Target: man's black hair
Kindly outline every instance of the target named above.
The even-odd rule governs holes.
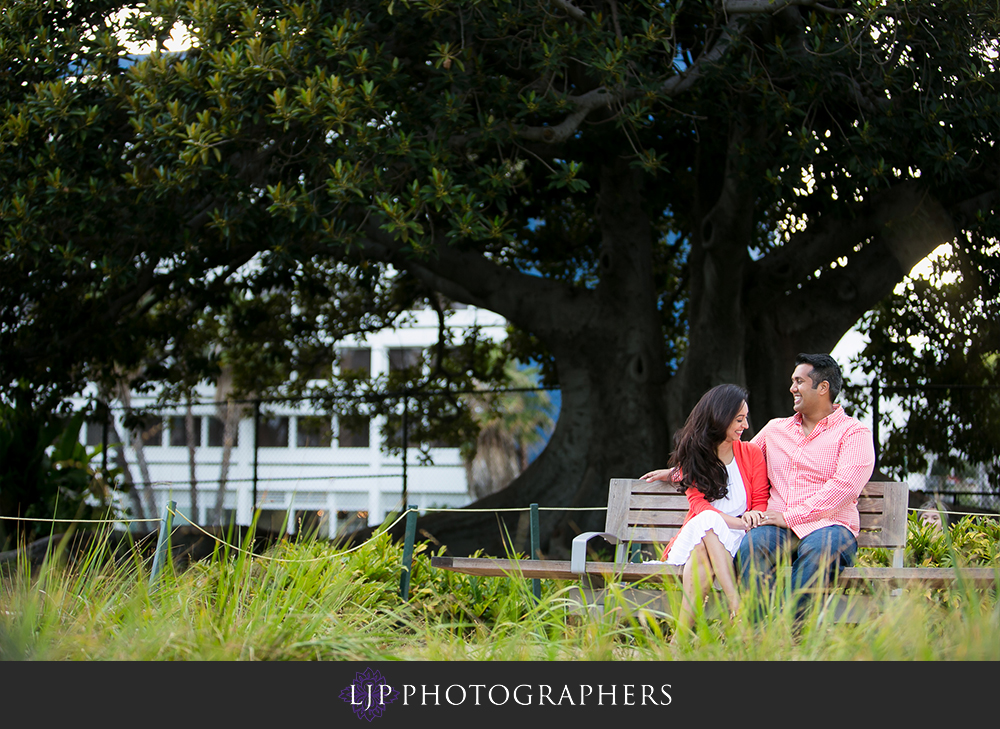
[[[841,369],[837,362],[828,354],[812,354],[800,353],[797,357],[795,362],[796,366],[803,364],[810,364],[813,368],[810,378],[813,384],[811,388],[816,389],[821,382],[825,381],[829,382],[830,401],[834,403],[843,386],[843,381]]]

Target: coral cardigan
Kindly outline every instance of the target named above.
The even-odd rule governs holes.
[[[760,447],[750,442],[734,441],[733,446],[735,459],[742,478],[746,494],[747,510],[767,510],[770,486],[768,481],[766,463]],[[719,511],[705,497],[703,493],[694,487],[690,487],[685,491],[690,506],[682,525],[686,525],[693,516],[707,510]],[[664,549],[662,559],[665,560],[676,535]],[[679,473],[675,473],[675,480],[679,480]]]

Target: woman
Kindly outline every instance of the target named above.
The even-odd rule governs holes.
[[[934,530],[944,532],[945,522],[944,516],[945,510],[941,503],[935,497],[927,500],[923,503],[918,511],[920,524],[930,524]]]
[[[673,481],[687,494],[689,509],[680,531],[665,548],[663,559],[668,564],[683,565],[683,596],[678,626],[693,628],[696,600],[703,601],[716,580],[728,600],[731,616],[735,616],[740,604],[733,561],[746,530],[758,525],[767,506],[769,486],[763,454],[758,446],[740,440],[742,433],[748,426],[747,392],[737,385],[717,385],[704,394],[690,414],[684,426],[675,436],[675,449],[670,460],[670,468],[652,471],[641,477],[647,481]]]

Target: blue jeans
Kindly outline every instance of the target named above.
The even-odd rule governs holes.
[[[762,526],[751,529],[744,538],[738,550],[737,561],[740,582],[745,587],[754,587],[758,596],[770,594],[775,582],[775,567],[779,560],[791,558],[791,588],[797,594],[796,616],[802,618],[807,607],[810,593],[825,588],[838,570],[852,565],[857,551],[857,541],[853,534],[843,526],[835,525],[818,529],[800,540],[790,529],[773,526]]]

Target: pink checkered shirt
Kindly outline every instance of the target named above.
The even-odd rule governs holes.
[[[807,437],[802,433],[802,415],[770,420],[750,441],[761,447],[765,457],[771,487],[768,508],[782,512],[787,524],[799,538],[823,527],[840,524],[857,536],[860,530],[857,498],[872,474],[875,460],[873,438],[870,429],[845,413],[842,407],[835,405],[835,411],[819,422]]]

